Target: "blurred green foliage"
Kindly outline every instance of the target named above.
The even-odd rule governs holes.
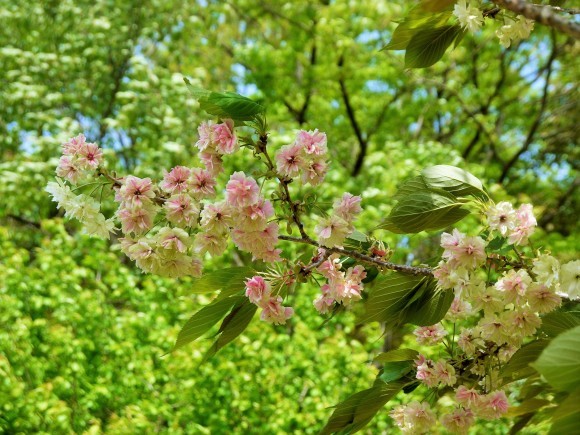
[[[533,201],[541,226],[536,239],[566,262],[578,247],[578,87],[579,45],[538,25],[530,40],[504,51],[489,28],[465,41],[430,70],[405,72],[401,54],[379,52],[411,2],[366,0],[308,1],[43,0],[26,2],[0,0],[0,209],[0,432],[13,433],[232,433],[316,433],[332,411],[326,408],[371,384],[377,371],[368,363],[387,341],[377,326],[356,327],[355,313],[343,313],[324,325],[310,303],[318,289],[302,286],[291,302],[298,314],[289,327],[271,327],[255,319],[243,336],[204,365],[198,365],[211,341],[203,340],[167,356],[180,328],[192,314],[211,299],[188,295],[190,283],[142,275],[109,244],[80,235],[72,222],[64,223],[43,189],[53,174],[62,141],[81,132],[106,148],[106,159],[118,172],[160,178],[162,168],[196,164],[192,151],[202,114],[183,82],[183,76],[206,89],[238,91],[266,105],[273,148],[290,142],[297,128],[318,128],[328,134],[333,167],[322,189],[292,187],[296,196],[313,195],[326,206],[344,191],[362,195],[364,211],[356,228],[368,232],[390,212],[397,183],[431,164],[462,166],[486,182],[495,200]],[[383,230],[373,234],[391,245],[396,262],[430,263],[438,252],[438,235],[395,236]],[[246,255],[232,251],[207,265],[208,271],[250,261]],[[227,171],[261,169],[249,153],[226,162]],[[392,422],[381,412],[368,428],[370,434],[390,429]],[[506,433],[505,425],[492,422],[478,428],[481,432]],[[460,225],[473,231],[479,223],[470,217]],[[297,247],[284,244],[284,256],[295,257]],[[553,49],[555,54],[547,87],[547,62]],[[524,150],[503,176],[508,162],[525,146]]]

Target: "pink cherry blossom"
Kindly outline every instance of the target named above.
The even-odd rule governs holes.
[[[160,186],[164,191],[171,193],[181,193],[189,189],[189,178],[191,175],[191,171],[189,168],[182,166],[175,166],[170,172],[165,174],[164,178]]]
[[[416,337],[419,344],[433,345],[437,344],[442,341],[443,337],[447,335],[447,332],[440,323],[436,323],[438,324],[418,328],[413,332]]]
[[[352,222],[356,216],[363,210],[360,205],[361,201],[361,197],[353,195],[347,192],[343,194],[343,197],[335,202],[333,208],[337,215],[343,219],[348,222]]]
[[[453,386],[457,382],[457,378],[455,374],[455,370],[453,366],[444,360],[439,360],[434,364],[433,371],[434,375],[437,379],[439,383],[448,386]]]
[[[251,303],[258,305],[264,300],[265,302],[269,297],[271,290],[270,285],[260,276],[254,276],[246,281],[246,290],[245,295],[247,296]]]
[[[462,385],[457,388],[456,393],[456,398],[457,402],[465,407],[470,407],[474,406],[478,404],[481,398],[479,393],[475,389],[471,388],[471,389],[463,385]]]
[[[84,134],[80,134],[72,138],[67,142],[62,145],[63,150],[63,154],[66,155],[72,156],[77,154],[82,146],[86,143],[86,139]]]
[[[530,307],[533,310],[540,313],[546,313],[550,312],[562,304],[562,298],[549,288],[542,284],[532,283],[527,292],[527,300]]]
[[[56,171],[57,176],[68,179],[72,184],[76,184],[85,174],[85,173],[74,160],[71,156],[65,155],[60,157],[58,165]]]
[[[226,249],[228,241],[227,234],[223,234],[212,232],[213,233],[204,232],[200,232],[196,234],[194,241],[194,251],[200,255],[202,255],[208,252],[213,256],[221,256]]]
[[[215,177],[219,174],[224,171],[223,165],[223,161],[221,155],[211,152],[202,152],[198,155],[200,160],[210,174]]]
[[[201,225],[207,232],[226,232],[233,223],[233,221],[230,207],[223,201],[216,203],[206,205],[201,213]]]
[[[526,292],[528,287],[532,282],[532,280],[528,273],[523,269],[517,270],[512,269],[503,275],[503,277],[497,281],[495,288],[500,291],[503,292],[506,303],[514,303],[518,304],[526,299]]]
[[[321,159],[313,159],[315,160],[304,161],[302,168],[302,175],[301,179],[303,183],[309,183],[313,186],[317,186],[323,181],[326,174],[328,170],[328,166],[327,162]]]
[[[269,323],[276,324],[285,324],[288,319],[294,314],[294,310],[291,308],[282,306],[282,297],[278,296],[272,296],[265,301],[262,301],[261,306],[263,310],[261,314],[261,319]]]
[[[333,306],[335,302],[334,298],[330,296],[330,287],[328,284],[324,284],[321,288],[321,294],[315,299],[313,303],[317,311],[321,314],[325,314],[329,312]]]
[[[214,125],[212,126],[213,132],[212,138],[216,149],[220,154],[231,154],[238,150],[239,146],[234,130],[234,122],[230,119],[225,119],[223,123]]]
[[[300,130],[297,135],[296,144],[304,148],[307,154],[321,155],[327,153],[327,139],[326,134],[318,131],[318,128],[313,131],[308,131]]]
[[[234,207],[243,207],[252,205],[258,202],[259,198],[259,186],[253,178],[244,176],[246,175],[242,172],[235,172],[231,176],[226,186],[226,196],[228,204]]]
[[[457,247],[453,258],[458,262],[458,264],[472,269],[482,265],[486,259],[485,247],[486,243],[481,237],[467,236],[462,239]]]
[[[469,409],[456,408],[453,412],[442,417],[441,421],[444,427],[449,431],[454,434],[465,435],[469,432],[469,428],[473,425],[475,418],[472,411]]]
[[[191,241],[188,233],[181,229],[177,228],[164,227],[159,230],[155,238],[159,246],[165,249],[170,250],[174,250],[181,253],[185,253],[188,249],[191,244]]]
[[[451,234],[447,233],[442,233],[441,238],[440,246],[444,248],[445,251],[442,255],[443,258],[453,258],[458,250],[459,250],[459,246],[465,237],[465,235],[458,230],[454,228]]]
[[[329,248],[342,245],[345,239],[353,230],[350,224],[342,218],[336,215],[332,215],[321,220],[319,224],[315,228],[319,243]]]
[[[196,145],[201,152],[213,146],[213,136],[214,132],[212,127],[213,123],[210,121],[204,121],[199,125],[198,129],[199,139],[196,144]]]
[[[284,177],[292,178],[297,176],[302,166],[305,162],[302,156],[303,152],[303,148],[299,145],[295,144],[291,144],[282,147],[276,156],[277,172]]]
[[[188,228],[192,228],[196,226],[199,215],[199,208],[192,198],[186,194],[172,195],[165,203],[164,206],[165,213],[167,220],[175,225]]]
[[[477,405],[474,409],[476,415],[487,420],[493,420],[502,417],[507,412],[509,405],[507,397],[504,391],[498,390],[481,397]]]
[[[242,229],[252,231],[265,229],[268,219],[274,215],[274,209],[272,204],[269,200],[260,199],[257,203],[238,209],[238,213],[236,217],[235,226]]]
[[[150,205],[130,205],[132,206],[122,207],[118,210],[117,214],[121,222],[123,232],[127,234],[130,233],[140,234],[152,228],[154,218],[157,213],[157,208]]]
[[[215,191],[216,181],[213,175],[209,171],[199,168],[194,168],[191,172],[190,182],[191,190],[196,198],[207,198],[215,196]]]
[[[117,201],[127,204],[139,206],[145,204],[150,204],[155,195],[152,182],[150,178],[146,178],[142,179],[131,175],[124,180],[123,185],[118,191],[115,197]]]
[[[76,153],[76,158],[78,163],[81,168],[89,170],[90,169],[95,169],[102,163],[103,159],[103,152],[96,144],[92,143],[83,143],[78,149]]]

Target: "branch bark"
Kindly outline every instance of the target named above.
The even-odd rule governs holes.
[[[541,24],[551,27],[580,41],[580,25],[557,14],[553,7],[533,4],[523,0],[490,0],[496,5],[521,15],[525,17],[536,21]]]

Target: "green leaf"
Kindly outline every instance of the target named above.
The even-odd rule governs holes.
[[[544,407],[551,404],[549,400],[533,398],[523,402],[518,406],[509,408],[506,417],[510,417],[510,418],[523,415],[530,413],[535,412]]]
[[[453,166],[445,165],[437,165],[423,169],[421,174],[426,184],[431,188],[442,189],[457,197],[472,195],[483,198],[487,198],[484,188],[480,180],[467,171],[461,169]]]
[[[423,289],[421,297],[406,308],[407,314],[404,321],[419,326],[429,326],[438,323],[445,315],[448,311],[454,299],[454,291],[438,291],[436,288],[436,281],[432,278],[428,278],[422,285]]]
[[[404,387],[407,382],[403,380],[386,384],[382,380],[377,380],[371,388],[355,393],[342,402],[337,405],[333,413],[325,426],[320,433],[322,435],[340,432],[349,433],[353,433],[361,429],[368,424],[380,409]]]
[[[222,118],[230,118],[235,121],[248,121],[255,120],[257,116],[265,112],[264,106],[248,98],[233,92],[225,92],[221,93],[206,90],[192,85],[188,79],[184,78],[187,87],[192,94],[199,102],[200,108],[209,114]]]
[[[398,200],[405,199],[409,195],[422,191],[428,191],[429,188],[424,180],[422,176],[417,176],[406,180],[397,186],[397,191],[393,198]]]
[[[574,414],[580,414],[580,408],[579,406],[580,402],[580,389],[577,389],[572,392],[563,400],[559,403],[552,417],[554,421],[562,419]],[[577,421],[580,421],[578,418]]]
[[[174,351],[190,343],[203,335],[215,324],[224,317],[234,304],[238,303],[242,300],[243,296],[230,296],[230,297],[214,301],[197,312],[188,320],[179,333],[175,344],[172,351]]]
[[[445,24],[451,16],[451,12],[446,12],[435,14],[427,13],[419,8],[414,8],[409,14],[402,23],[400,23],[394,31],[390,42],[380,50],[402,50],[406,49],[413,37],[419,32],[433,28]]]
[[[547,435],[576,435],[580,434],[580,426],[578,422],[580,418],[580,413],[576,413],[555,421],[552,425],[550,431]]]
[[[441,58],[447,49],[462,32],[461,25],[449,25],[428,29],[422,29],[412,37],[407,46],[405,58],[405,67],[410,68],[423,68],[431,66]]]
[[[235,305],[231,311],[223,321],[218,332],[218,337],[211,347],[205,355],[202,362],[204,362],[215,355],[219,350],[239,336],[247,327],[252,319],[257,309],[257,306],[249,302],[248,298],[243,298],[242,302]]]
[[[213,292],[221,289],[223,293],[219,296],[224,296],[224,292],[226,293],[231,292],[235,289],[242,289],[244,286],[244,280],[247,278],[252,276],[256,273],[255,270],[249,267],[232,267],[208,273],[193,282],[190,292],[196,294]]]
[[[223,118],[230,118],[234,120],[247,121],[253,120],[258,115],[264,113],[265,109],[262,105],[248,98],[233,92],[225,92],[223,93],[211,92],[209,96],[200,99],[200,108],[210,114]]]
[[[401,378],[408,373],[414,368],[414,361],[397,361],[395,362],[386,363],[381,370],[378,376],[378,378],[385,382],[391,382],[397,380]]]
[[[555,337],[561,333],[580,325],[580,315],[569,312],[553,312],[542,316],[542,324],[541,331],[551,337]]]
[[[530,372],[534,373],[534,369],[530,367],[530,363],[535,362],[550,341],[548,340],[537,340],[529,343],[520,348],[510,359],[501,372],[502,377],[506,379],[506,383],[512,382],[514,379],[520,379],[527,376]],[[523,372],[525,376],[521,376]]]
[[[558,390],[568,391],[572,391],[580,385],[580,326],[562,333],[552,340],[542,353],[536,362],[531,364],[536,370],[542,374],[549,384]]]
[[[426,230],[436,230],[445,228],[453,224],[462,219],[469,214],[469,211],[461,208],[463,203],[456,200],[454,196],[442,190],[438,191],[421,191],[410,194],[400,200],[393,208],[389,215],[377,228],[388,230],[392,232],[401,234],[416,233]]]
[[[382,353],[381,353],[376,356],[373,361],[377,363],[383,363],[402,361],[412,361],[416,359],[419,354],[416,350],[410,349],[397,349]]]
[[[376,280],[374,287],[370,290],[368,299],[365,304],[367,316],[366,321],[370,322],[375,321],[393,324],[401,321],[402,312],[421,285],[427,277],[407,275],[398,273],[393,273],[385,277],[381,277]]]

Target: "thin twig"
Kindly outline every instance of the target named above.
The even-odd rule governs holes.
[[[420,275],[433,276],[433,270],[428,267],[417,267],[387,262],[371,256],[353,250],[336,247],[328,248],[309,238],[300,238],[289,236],[281,235],[277,238],[296,243],[308,244],[316,247],[325,249],[327,252],[340,254],[378,267],[384,269],[392,270],[413,275]]]

